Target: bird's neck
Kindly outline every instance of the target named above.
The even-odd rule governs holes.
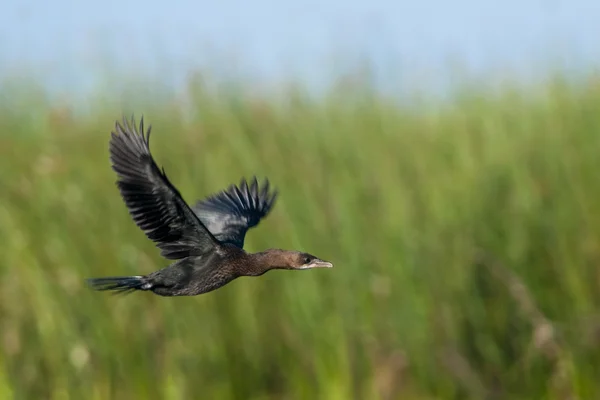
[[[278,253],[271,251],[265,251],[261,252],[253,253],[248,255],[248,262],[249,272],[253,275],[261,275],[270,270],[275,269],[285,269],[286,267],[285,259],[279,256],[278,257]]]

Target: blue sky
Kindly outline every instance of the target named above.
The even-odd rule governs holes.
[[[106,69],[123,74],[160,77],[163,84],[178,86],[195,67],[209,66],[216,72],[240,74],[270,83],[291,76],[319,85],[337,73],[354,67],[357,56],[367,57],[382,77],[391,74],[409,79],[429,76],[432,81],[449,79],[446,73],[449,59],[459,60],[472,73],[502,73],[513,71],[534,76],[550,60],[569,69],[577,70],[600,61],[600,0],[510,0],[498,1],[454,0],[395,1],[387,0],[353,1],[330,0],[282,1],[267,0],[210,2],[199,0],[116,0],[94,1],[70,0],[6,0],[0,7],[0,75],[28,70],[44,82],[50,90],[80,92],[91,88]]]

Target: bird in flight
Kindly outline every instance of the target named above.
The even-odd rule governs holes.
[[[152,157],[149,146],[151,126],[144,132],[143,116],[138,128],[133,117],[130,123],[124,117],[122,125],[117,121],[112,133],[109,147],[112,166],[118,177],[116,184],[134,222],[160,250],[162,256],[171,261],[170,265],[147,275],[104,277],[87,279],[89,284],[95,290],[110,290],[122,292],[149,291],[161,296],[193,296],[213,291],[242,276],[260,276],[272,269],[299,270],[318,268],[332,268],[333,264],[305,252],[276,249],[270,249],[255,253],[248,253],[243,248],[246,232],[257,225],[271,210],[277,197],[277,191],[270,191],[268,179],[260,187],[255,176],[249,183],[243,178],[238,186],[232,184],[226,189],[197,202],[192,209],[184,200],[176,187],[169,181],[164,170],[159,168]]]

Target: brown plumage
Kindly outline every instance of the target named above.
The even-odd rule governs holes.
[[[256,253],[247,253],[243,248],[246,231],[256,225],[270,212],[278,193],[270,192],[268,180],[260,187],[255,177],[249,185],[243,178],[239,186],[231,185],[227,189],[198,202],[193,209],[183,200],[178,190],[171,184],[164,171],[158,168],[149,150],[150,126],[144,135],[143,117],[137,130],[134,121],[123,120],[123,125],[116,122],[110,143],[110,157],[113,169],[118,175],[117,185],[133,220],[156,245],[161,251],[162,256],[174,262],[169,266],[144,276],[107,277],[88,279],[90,286],[97,290],[133,291],[138,290],[149,291],[162,296],[193,296],[214,290],[241,276],[259,276],[273,269],[299,270],[334,266],[330,263],[305,252],[270,249]]]

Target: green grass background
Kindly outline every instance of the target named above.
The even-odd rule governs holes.
[[[592,76],[582,86],[557,78],[536,89],[509,86],[497,92],[474,88],[459,90],[447,104],[399,105],[367,88],[334,87],[323,99],[311,98],[292,88],[284,96],[254,95],[245,90],[216,92],[192,81],[186,102],[172,96],[149,95],[134,104],[100,93],[84,113],[46,99],[32,87],[13,85],[0,102],[0,399],[37,399],[551,399],[600,398],[600,82]],[[252,174],[269,178],[281,193],[273,213],[246,237],[249,252],[276,247],[308,251],[335,263],[335,269],[297,272],[275,271],[258,278],[241,278],[213,293],[191,298],[163,298],[142,292],[123,297],[88,290],[83,279],[95,276],[148,273],[167,264],[131,220],[115,186],[108,159],[108,139],[115,120],[132,111],[154,127],[151,145],[154,156],[189,203]]]

